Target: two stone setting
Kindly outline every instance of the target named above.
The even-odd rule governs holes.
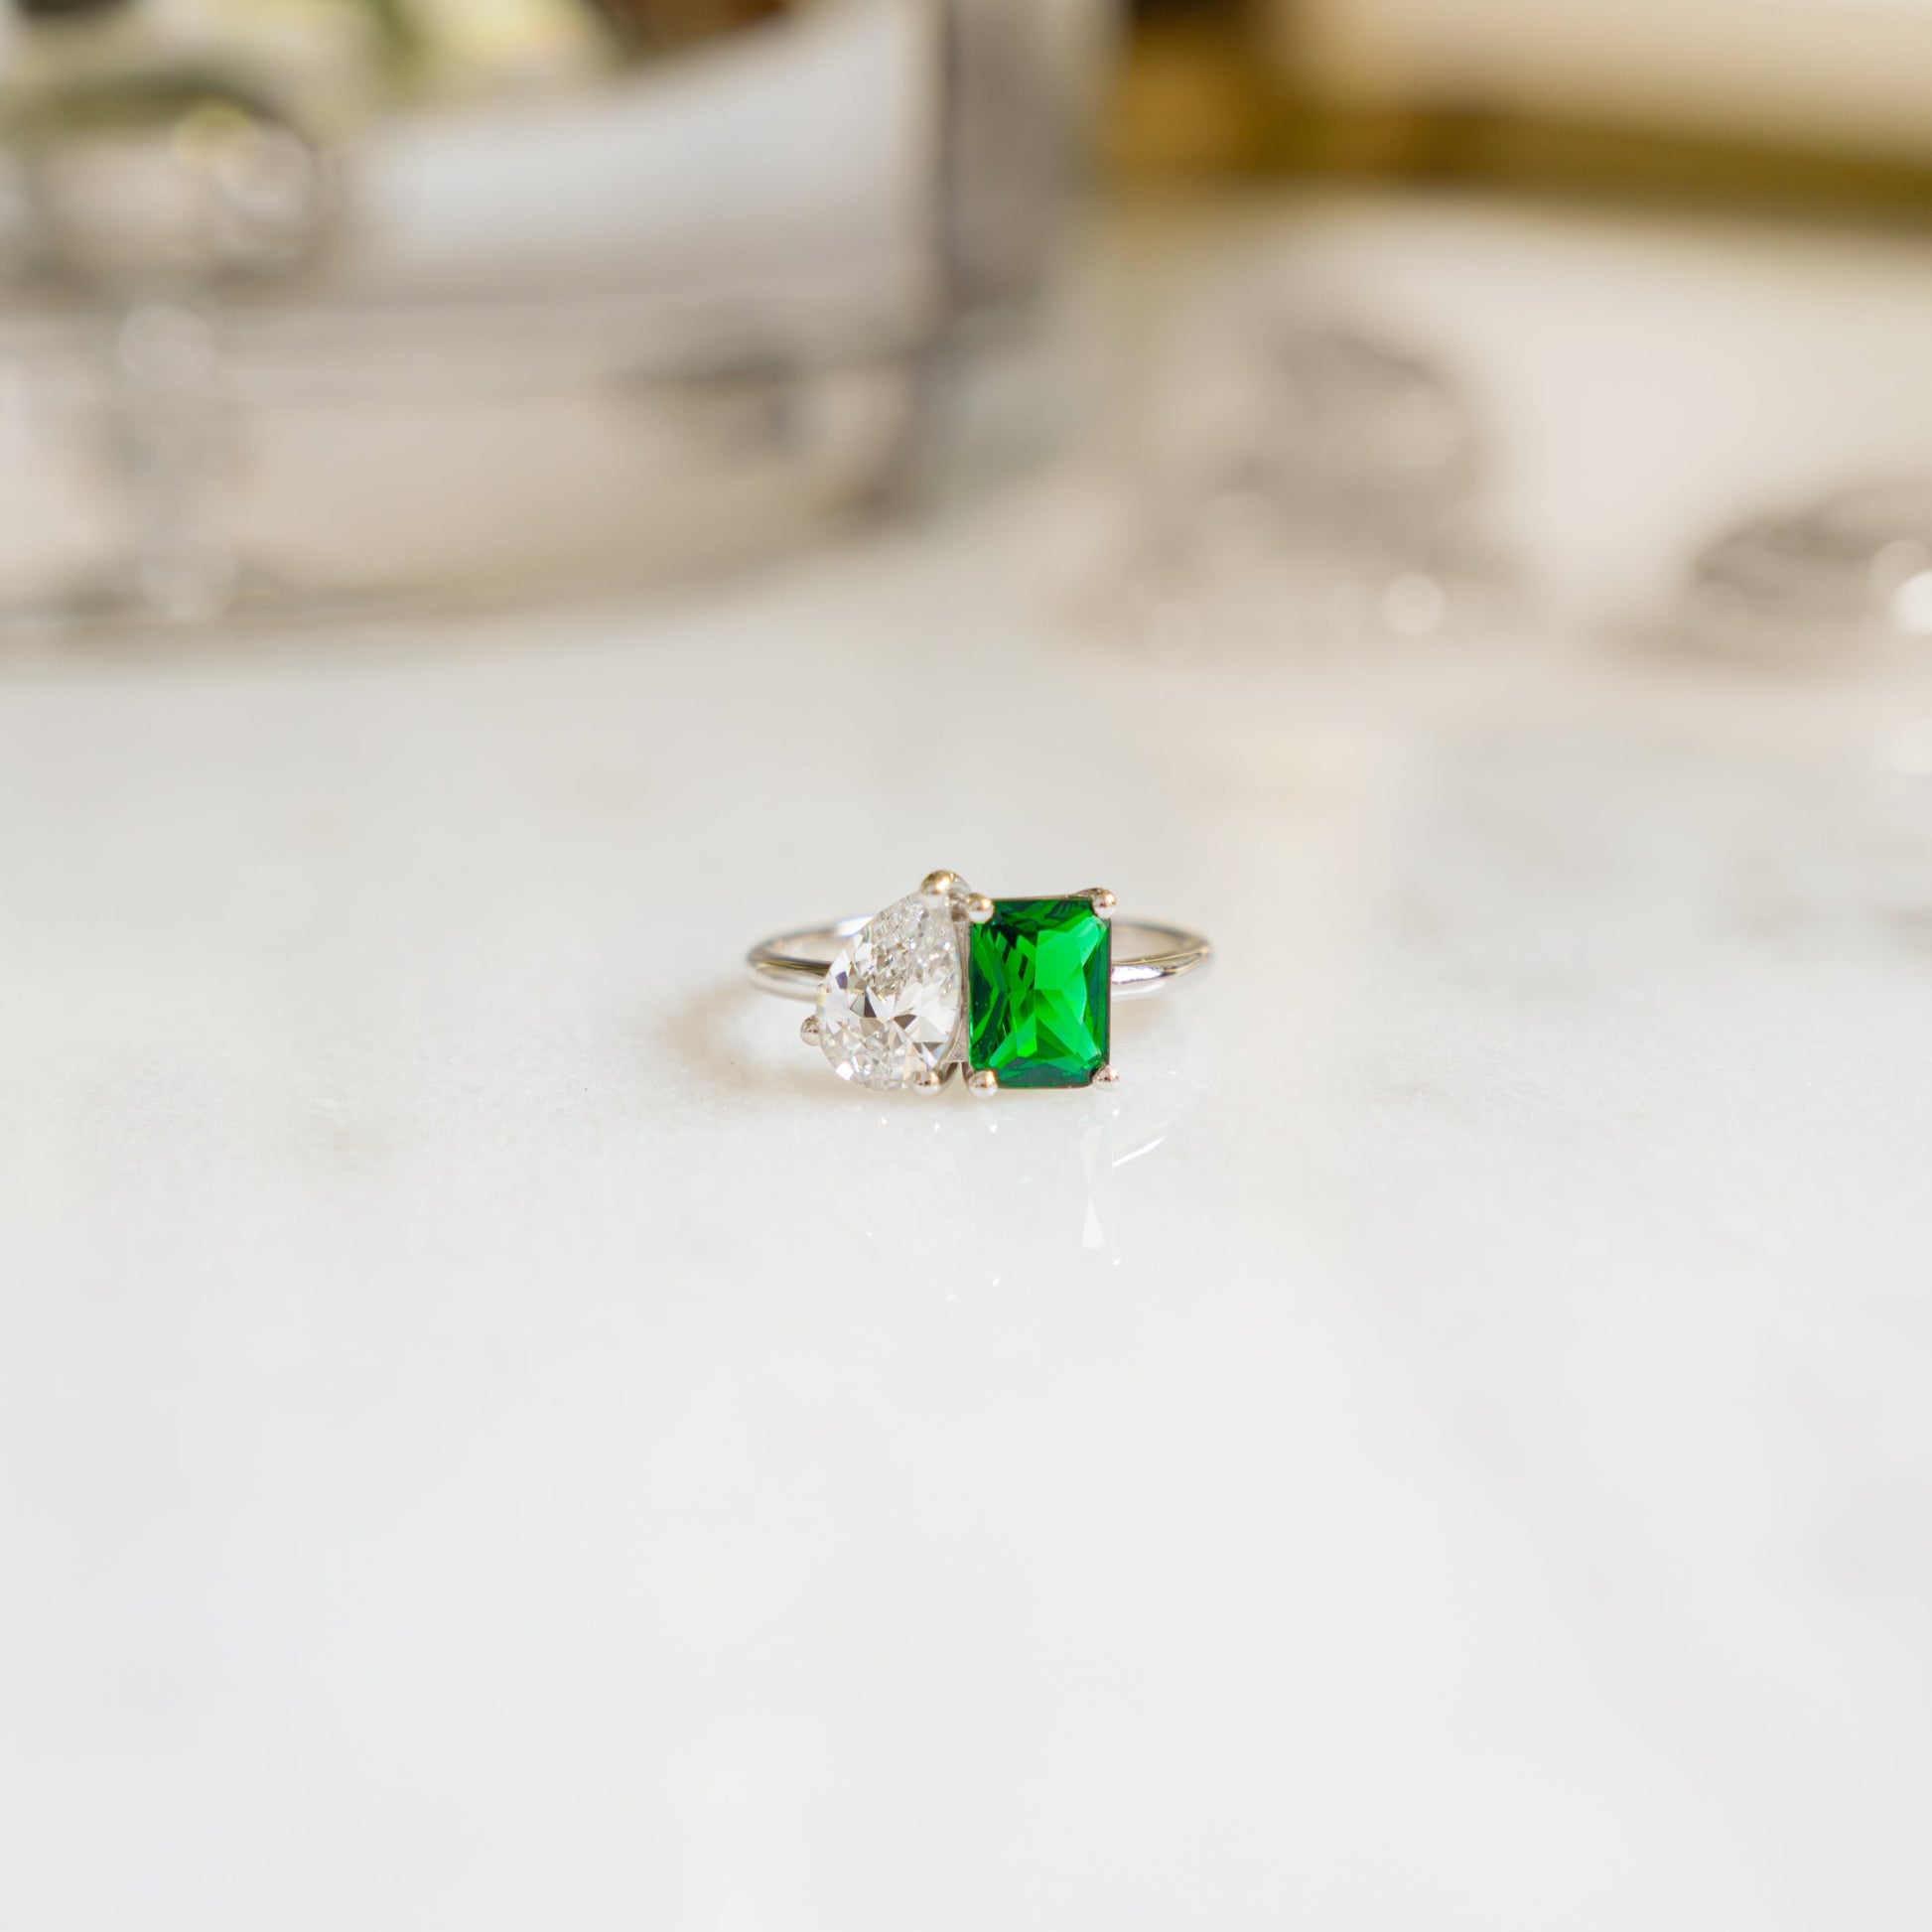
[[[1099,890],[1049,897],[994,898],[973,893],[952,873],[938,872],[849,934],[820,985],[814,1013],[801,1030],[843,1078],[868,1089],[936,1091],[963,1067],[968,1091],[984,1096],[1003,1088],[1075,1088],[1118,1079],[1109,1061],[1113,894]]]

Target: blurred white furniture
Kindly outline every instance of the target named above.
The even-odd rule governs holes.
[[[642,574],[776,546],[885,490],[917,430],[910,367],[964,310],[1035,293],[1063,227],[1082,117],[1105,44],[1105,0],[1018,8],[1005,0],[847,0],[634,74],[545,97],[374,115],[343,140],[340,208],[300,269],[218,291],[150,288],[91,249],[92,278],[24,280],[37,259],[27,175],[0,178],[0,240],[16,274],[0,291],[0,616],[143,616],[143,594],[113,591],[125,524],[148,522],[135,458],[150,398],[128,393],[123,310],[146,301],[199,305],[212,368],[190,440],[221,448],[219,464],[162,451],[212,550],[240,557],[233,596],[244,612],[309,613],[405,598]],[[123,171],[122,194],[137,201],[173,152],[166,141]],[[196,618],[230,598],[218,582],[185,607]],[[32,93],[18,71],[0,67],[13,93]],[[110,230],[142,231],[106,207]]]

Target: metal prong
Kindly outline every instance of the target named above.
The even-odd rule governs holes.
[[[1094,889],[1088,895],[1095,916],[1103,921],[1111,919],[1117,904],[1117,898],[1114,893],[1105,889]]]
[[[989,1097],[998,1091],[997,1075],[990,1069],[979,1069],[967,1073],[966,1086],[969,1093],[979,1098]]]
[[[915,1077],[912,1084],[917,1091],[927,1094],[937,1094],[945,1085],[945,1074],[938,1069],[927,1067]]]
[[[1118,1069],[1110,1064],[1102,1064],[1092,1075],[1093,1084],[1110,1086],[1118,1084],[1122,1077]]]
[[[925,894],[949,897],[956,892],[963,889],[963,883],[956,873],[941,868],[927,874],[921,882],[920,891]]]
[[[818,1014],[814,1013],[806,1016],[800,1025],[799,1032],[800,1039],[807,1044],[816,1045],[820,1043],[821,1029]]]
[[[995,910],[995,900],[986,895],[976,894],[970,896],[966,901],[967,916],[973,923],[982,924],[991,919]]]

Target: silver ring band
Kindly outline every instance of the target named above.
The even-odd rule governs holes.
[[[1212,945],[1202,936],[1184,929],[1148,921],[1117,919],[1113,922],[1114,948],[1110,979],[1113,998],[1145,997],[1162,991],[1169,983],[1187,974],[1204,972],[1212,960]],[[770,938],[752,948],[746,959],[750,977],[758,989],[780,997],[808,1001],[814,999],[843,941],[869,923],[865,918],[851,918]]]

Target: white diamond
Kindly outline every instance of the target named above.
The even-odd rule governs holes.
[[[895,1089],[910,1086],[923,1071],[943,1065],[953,1048],[962,1007],[962,970],[952,911],[947,899],[934,894],[914,893],[886,907],[847,940],[821,983],[817,1004],[820,1042],[835,1071],[844,1079],[872,1088]]]

